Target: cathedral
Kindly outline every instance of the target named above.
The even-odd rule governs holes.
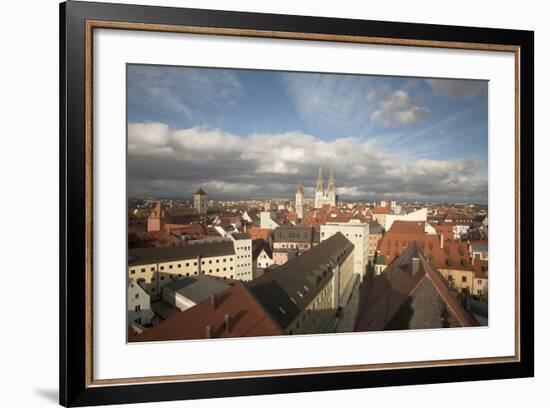
[[[330,166],[328,183],[326,191],[325,189],[322,171],[322,166],[319,167],[319,173],[316,186],[315,199],[315,208],[320,208],[324,205],[336,206],[337,199],[336,190],[335,180],[334,180],[332,164]]]
[[[330,166],[328,183],[326,191],[325,189],[322,171],[322,166],[319,167],[319,173],[316,187],[314,208],[320,208],[326,205],[330,205],[331,207],[335,207],[337,202],[336,187],[333,172],[332,163]],[[304,194],[304,190],[300,183],[296,189],[295,198],[295,206],[298,219],[304,219],[304,205],[305,199]]]

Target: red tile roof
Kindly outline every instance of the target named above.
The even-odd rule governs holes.
[[[443,277],[427,260],[418,244],[413,243],[383,271],[381,275],[375,278],[366,300],[365,308],[358,319],[356,327],[356,331],[382,330],[386,328],[410,298],[414,296],[421,284],[427,281],[431,283],[432,287],[456,318],[460,326],[477,326],[476,321],[464,310],[448,287]],[[419,261],[417,273],[412,273],[412,261],[415,257]],[[433,323],[437,325],[438,321]],[[434,328],[440,326],[434,325]]]
[[[186,244],[181,240],[173,235],[167,230],[163,230],[159,231],[150,231],[132,232],[128,234],[128,246],[130,249],[139,248],[168,247],[169,246],[180,246]]]
[[[262,239],[265,241],[269,241],[269,237],[270,231],[269,229],[264,229],[257,227],[248,227],[246,232],[250,235],[252,240],[257,239]]]
[[[378,249],[385,259],[386,266],[405,251],[408,246],[415,242],[419,244],[430,263],[438,269],[448,269],[473,270],[470,258],[468,243],[461,241],[444,241],[442,244],[441,235],[436,235],[405,233],[396,233],[388,231],[378,243]]]
[[[193,239],[201,239],[206,238],[207,234],[205,227],[201,224],[197,223],[198,224],[164,224],[163,229],[175,234],[180,235],[185,235]]]
[[[439,234],[443,235],[444,236],[444,240],[454,240],[454,237],[453,226],[449,224],[434,224],[433,226]]]
[[[388,207],[375,207],[373,211],[374,214],[390,214],[390,208]]]
[[[421,235],[425,234],[425,222],[421,221],[400,221],[398,220],[393,222],[388,232],[391,233],[398,233],[417,234]]]
[[[475,278],[478,279],[487,279],[488,277],[488,261],[484,260],[475,259],[473,265],[473,269],[475,274]]]
[[[216,307],[213,306],[211,299],[206,300],[185,311],[176,314],[140,334],[129,337],[129,341],[161,341],[195,339],[207,339],[207,326],[212,325],[211,338],[247,337],[252,336],[272,336],[284,334],[278,325],[257,302],[253,295],[238,280],[233,286],[220,292],[216,296]],[[225,325],[225,315],[229,316],[230,330]]]

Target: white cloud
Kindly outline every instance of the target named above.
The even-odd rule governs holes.
[[[426,108],[414,105],[410,97],[406,91],[402,90],[397,90],[392,93],[380,101],[378,109],[371,113],[370,120],[385,127],[389,127],[400,126],[414,123],[420,120],[427,118],[431,115],[431,111]]]
[[[160,123],[143,124],[131,123],[128,129],[129,151],[128,162],[130,195],[155,195],[190,196],[199,184],[213,197],[293,197],[296,185],[300,180],[309,193],[315,184],[319,165],[323,163],[325,180],[328,176],[328,166],[332,161],[339,194],[342,198],[369,199],[385,197],[389,198],[443,201],[487,201],[487,180],[484,174],[484,161],[478,158],[459,160],[418,160],[403,163],[403,158],[389,152],[372,139],[367,141],[357,138],[341,138],[328,142],[301,132],[292,132],[277,134],[255,134],[244,137],[213,129],[195,128],[174,130]]]
[[[405,91],[401,90],[396,90],[384,100],[381,101],[380,105],[380,109],[384,112],[390,112],[395,110],[407,108],[411,105],[411,101],[409,95]]]

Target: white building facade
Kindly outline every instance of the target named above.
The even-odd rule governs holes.
[[[257,268],[264,269],[268,268],[269,267],[274,264],[272,257],[271,251],[267,251],[264,247],[259,254],[257,260]]]
[[[150,307],[150,296],[142,286],[136,281],[130,278],[128,281],[127,301],[128,319],[128,324],[148,325],[151,324],[154,314]]]
[[[365,223],[362,223],[357,220],[351,220],[349,223],[329,222],[321,226],[321,235],[320,240],[322,242],[329,238],[338,232],[342,233],[347,239],[353,243],[354,247],[354,273],[360,276],[361,281],[365,275],[368,262],[369,246],[369,225]]]
[[[384,228],[387,232],[391,227],[394,221],[420,221],[427,222],[427,208],[422,208],[422,209],[412,212],[408,214],[398,214],[400,215],[392,214],[385,214],[384,220],[377,220]]]
[[[264,211],[260,213],[260,228],[272,230],[277,228],[280,225],[274,220],[275,216],[275,213],[270,211]]]
[[[235,251],[235,279],[246,281],[249,281],[253,279],[253,269],[252,246],[252,240],[249,234],[235,233],[231,235]]]

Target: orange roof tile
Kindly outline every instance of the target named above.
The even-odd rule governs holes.
[[[250,292],[238,281],[231,287],[224,290],[216,295],[216,306],[213,306],[211,298],[199,303],[191,308],[176,314],[140,334],[129,337],[129,341],[161,341],[195,339],[207,339],[207,326],[212,324],[211,338],[245,337],[254,336],[272,336],[284,334],[278,325],[257,302]],[[225,326],[225,316],[229,315],[230,329]]]
[[[390,208],[388,207],[375,207],[373,211],[374,214],[390,214]]]

